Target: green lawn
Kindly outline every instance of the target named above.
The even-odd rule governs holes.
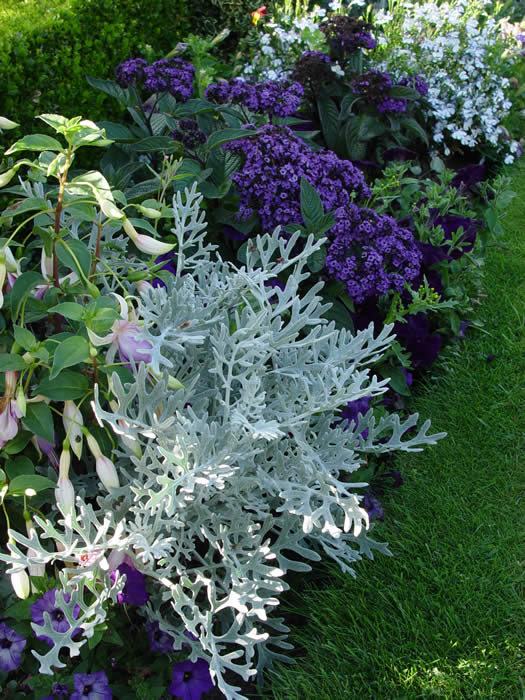
[[[388,541],[395,558],[382,557],[359,563],[355,580],[328,564],[316,571],[287,597],[284,606],[292,614],[292,641],[298,649],[296,666],[280,666],[266,676],[266,696],[279,700],[298,698],[326,700],[377,698],[381,700],[408,698],[498,698],[512,700],[525,697],[525,615],[523,594],[525,553],[524,364],[525,274],[525,165],[511,169],[516,196],[505,217],[506,239],[488,251],[485,269],[485,293],[478,311],[487,332],[474,332],[467,340],[451,344],[408,408],[432,419],[434,431],[448,431],[448,437],[421,453],[398,455],[397,464],[406,484],[386,501],[386,521],[377,527],[374,538]]]

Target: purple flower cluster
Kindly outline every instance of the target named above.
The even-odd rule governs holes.
[[[177,57],[167,59],[161,59],[149,65],[143,58],[131,59],[122,63],[115,68],[115,78],[120,87],[125,88],[130,86],[138,87],[141,82],[145,89],[152,93],[167,92],[184,103],[193,95],[193,82],[196,70],[192,64]]]
[[[327,54],[317,51],[305,51],[296,62],[291,77],[293,79],[304,85],[316,84],[331,80],[335,77],[331,67],[331,59]]]
[[[185,147],[189,149],[194,149],[206,142],[206,136],[203,131],[199,128],[197,121],[193,119],[181,119],[178,123],[178,129],[173,131],[171,135],[173,140],[182,142]]]
[[[423,77],[417,74],[405,77],[400,79],[398,84],[402,86],[406,86],[410,87],[414,89],[422,96],[427,96],[429,88],[428,84]]]
[[[363,97],[367,103],[375,105],[378,111],[382,113],[390,112],[401,113],[405,112],[407,107],[407,100],[391,98],[388,93],[393,86],[393,80],[389,73],[374,70],[370,70],[362,74],[351,82],[351,88],[354,93]]]
[[[392,217],[379,214],[368,208],[360,208],[351,203],[345,207],[338,208],[334,213],[335,223],[330,232],[330,240],[325,265],[328,272],[334,278],[343,282],[350,297],[356,302],[360,302],[369,297],[381,297],[391,290],[401,291],[406,282],[411,282],[419,273],[421,257],[412,233],[407,229],[401,227]]]
[[[362,20],[348,16],[334,15],[320,23],[319,28],[325,35],[330,48],[338,55],[351,54],[360,48],[371,49],[376,48],[376,41],[370,32],[374,26]]]
[[[244,155],[245,161],[240,171],[233,174],[232,179],[240,196],[240,206],[239,219],[244,220],[256,213],[260,216],[263,230],[271,231],[278,225],[285,225],[289,223],[302,223],[300,207],[300,177],[304,177],[318,192],[326,211],[349,204],[353,192],[360,197],[370,197],[370,191],[360,170],[347,160],[341,160],[331,151],[313,151],[287,127],[280,127],[268,124],[262,127],[255,138],[237,140],[227,145],[228,150]]]
[[[116,66],[115,71],[115,77],[116,81],[121,88],[126,88],[130,86],[136,87],[138,83],[142,81],[144,77],[144,70],[148,63],[143,58],[136,58],[134,59],[130,59]]]
[[[271,116],[282,117],[289,117],[299,109],[304,92],[302,85],[296,81],[292,82],[286,79],[275,81],[267,81],[253,84],[238,78],[233,78],[228,81],[224,81],[208,86],[205,91],[204,96],[209,101],[220,104],[233,103],[243,105],[253,112],[265,113]]]

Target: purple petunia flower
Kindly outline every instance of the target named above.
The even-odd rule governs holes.
[[[332,427],[340,424],[346,421],[346,425],[342,428],[347,431],[353,421],[356,428],[359,421],[359,414],[364,416],[370,408],[371,397],[363,397],[363,398],[348,402],[346,406],[341,410],[340,419],[332,424]],[[366,429],[359,434],[366,440],[368,434],[368,430]]]
[[[26,640],[6,624],[2,622],[0,625],[0,670],[8,672],[16,669],[20,664],[22,653],[26,645]]]
[[[42,627],[45,623],[44,616],[44,611],[49,614],[51,625],[56,632],[62,633],[70,630],[70,625],[62,608],[60,608],[56,602],[56,596],[58,587],[48,591],[38,600],[31,604],[30,608],[32,621],[37,625]],[[52,639],[42,634],[40,635],[35,633],[37,638],[44,641],[50,646],[54,645]],[[80,605],[74,605],[73,616],[76,620],[80,612]],[[64,601],[68,603],[71,597],[68,593],[64,593]],[[76,628],[73,633],[74,636],[83,632],[82,628]]]
[[[158,621],[146,622],[146,629],[150,644],[151,651],[156,651],[162,653],[166,653],[173,651],[174,643],[173,637],[167,633],[161,630]]]
[[[469,190],[485,178],[486,170],[486,166],[482,163],[480,164],[471,164],[457,170],[455,175],[451,182],[451,186],[461,190]]]
[[[179,697],[182,700],[200,700],[202,694],[214,688],[208,665],[204,659],[200,658],[195,662],[185,661],[174,664],[173,670],[173,680],[168,689],[169,694]]]
[[[430,224],[435,227],[439,226],[444,230],[444,241],[451,241],[453,234],[457,232],[461,226],[463,231],[457,242],[457,247],[454,248],[447,254],[449,259],[458,259],[465,253],[469,252],[473,249],[476,239],[478,229],[484,224],[481,220],[451,214],[447,214],[440,216],[436,215],[438,210],[430,210],[431,217]],[[447,249],[450,247],[445,244],[443,248]]]
[[[429,366],[437,359],[441,346],[441,337],[438,333],[432,334],[430,331],[430,325],[427,317],[422,311],[417,314],[405,316],[406,323],[396,322],[393,327],[398,339],[411,355],[411,361],[414,368],[423,368]]]
[[[75,674],[74,679],[74,692],[70,695],[70,700],[109,700],[114,696],[108,684],[108,679],[105,672],[102,670],[88,674]]]
[[[123,591],[117,595],[118,602],[136,605],[142,605],[146,603],[148,599],[148,594],[146,588],[144,575],[134,567],[125,562],[119,564],[116,570],[122,575],[126,575],[126,579]],[[114,582],[116,577],[115,571],[112,571],[110,575],[111,581]]]
[[[67,686],[63,684],[59,683],[55,683],[52,688],[52,694],[40,699],[43,700],[60,700],[60,698],[69,698],[69,690]]]
[[[369,516],[371,520],[375,519],[382,520],[384,519],[384,510],[382,505],[380,501],[376,497],[369,493],[364,495],[364,506],[367,511]]]

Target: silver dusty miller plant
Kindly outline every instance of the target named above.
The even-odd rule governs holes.
[[[375,396],[387,391],[387,382],[370,375],[370,367],[389,347],[391,326],[384,327],[374,338],[373,326],[354,335],[322,319],[321,282],[299,297],[299,286],[308,276],[305,260],[323,244],[310,237],[301,253],[293,253],[297,234],[286,240],[276,232],[255,239],[241,270],[211,255],[214,249],[206,243],[204,213],[200,208],[201,198],[195,187],[172,201],[178,249],[176,274],[165,289],[142,286],[139,312],[144,321],[144,337],[153,345],[151,368],[141,362],[133,384],[124,385],[113,375],[114,412],[104,410],[98,400],[93,404],[97,418],[122,439],[114,456],[121,486],[87,504],[79,495],[73,512],[55,523],[37,517],[31,538],[13,531],[9,560],[14,571],[31,563],[63,562],[73,564],[61,578],[64,591],[76,592],[69,605],[79,602],[84,585],[94,594],[95,603],[82,605],[83,617],[73,623],[91,633],[104,616],[105,601],[122,589],[122,578],[109,582],[107,555],[116,550],[129,555],[148,580],[149,602],[140,609],[175,639],[175,650],[185,644],[192,662],[204,657],[220,690],[231,700],[244,697],[231,680],[231,670],[247,681],[276,659],[285,659],[287,627],[275,613],[288,571],[309,572],[309,561],[326,554],[351,574],[354,562],[376,549],[388,554],[387,546],[370,539],[367,512],[360,506],[360,489],[366,485],[353,480],[367,453],[420,450],[444,435],[428,435],[429,421],[407,438],[404,434],[417,424],[417,413],[402,422],[395,414],[375,420],[372,409],[346,432],[341,425],[333,426],[338,407],[364,396]],[[264,284],[286,270],[290,272],[284,291]],[[48,552],[43,544],[47,538],[60,542],[61,552]],[[48,624],[45,630],[58,650],[63,640]],[[164,375],[157,383],[149,381],[149,369]],[[184,388],[170,389],[170,376],[176,376]],[[42,670],[48,673],[50,660],[43,659]]]

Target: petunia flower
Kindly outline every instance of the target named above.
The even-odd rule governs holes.
[[[7,672],[17,669],[21,660],[22,653],[26,645],[26,640],[6,624],[2,622],[0,624],[0,670]]]
[[[381,503],[376,497],[371,494],[367,493],[364,497],[364,506],[367,511],[369,516],[371,520],[375,519],[382,520],[384,519],[384,511],[383,507]]]
[[[115,567],[117,568],[110,573],[110,578],[113,583],[116,578],[116,570],[119,574],[127,576],[123,591],[117,595],[118,602],[122,604],[141,605],[145,604],[148,599],[148,595],[145,583],[145,576],[131,564],[124,562]]]
[[[188,660],[176,663],[173,668],[173,680],[168,689],[169,694],[179,697],[182,700],[200,700],[202,694],[207,692],[214,687],[209,670],[208,664],[203,658],[199,658],[195,663]]]
[[[165,654],[173,650],[174,644],[174,640],[172,636],[161,630],[158,621],[146,622],[146,629],[150,645],[150,650]]]
[[[38,626],[44,626],[45,622],[44,617],[44,611],[49,614],[51,625],[56,632],[62,633],[70,630],[70,625],[62,608],[56,602],[56,596],[58,587],[48,591],[39,599],[30,606],[31,617],[34,623]],[[50,646],[54,646],[52,639],[43,634],[36,634],[37,639],[43,640]],[[80,612],[80,605],[74,605],[73,616],[76,620]],[[83,630],[79,627],[74,630],[73,635],[81,634]],[[68,603],[70,599],[70,595],[65,592],[64,597],[65,602]]]
[[[70,700],[110,700],[113,696],[106,673],[102,670],[88,674],[79,673],[74,675],[74,692],[70,695]]]
[[[102,337],[94,333],[91,329],[87,329],[91,343],[96,346],[111,345],[105,360],[109,363],[113,362],[114,357],[117,350],[122,361],[129,362],[132,358],[135,363],[143,361],[148,364],[151,363],[152,358],[151,353],[152,346],[150,342],[141,338],[141,330],[135,322],[135,313],[130,311],[126,302],[122,296],[114,293],[120,305],[120,318],[113,323],[110,333]]]

